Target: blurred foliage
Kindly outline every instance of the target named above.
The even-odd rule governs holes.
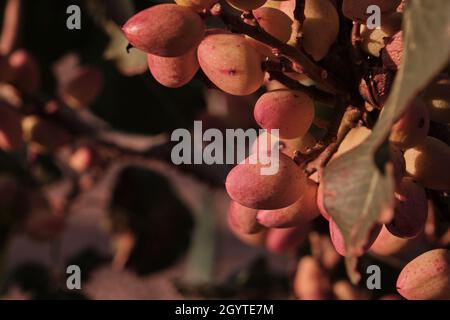
[[[46,266],[32,262],[22,264],[13,269],[7,277],[3,290],[3,294],[13,287],[20,289],[26,295],[38,300],[83,300],[88,299],[82,293],[75,291],[70,291],[61,288],[64,286],[58,286],[50,271]]]
[[[132,233],[135,239],[134,246],[130,253],[126,266],[141,275],[161,270],[173,264],[185,253],[189,246],[193,224],[193,219],[190,212],[174,192],[167,179],[157,173],[142,167],[128,166],[122,170],[119,175],[112,195],[110,207],[110,224],[112,233],[118,235],[125,233]]]
[[[127,77],[121,74],[112,62],[105,61],[104,54],[110,40],[102,25],[89,14],[87,3],[92,1],[70,0],[42,0],[38,1],[24,1],[23,20],[23,31],[21,37],[21,46],[33,53],[43,69],[43,90],[50,95],[58,88],[52,70],[52,65],[68,53],[75,53],[79,55],[82,64],[95,65],[101,68],[105,76],[105,84],[104,93],[91,108],[94,112],[113,126],[119,129],[131,132],[147,134],[154,134],[171,131],[179,127],[190,128],[195,117],[205,106],[203,94],[203,84],[199,81],[195,81],[181,89],[168,89],[158,84],[151,76],[149,72],[133,77]],[[82,13],[82,30],[70,30],[66,29],[67,7],[72,4],[80,5]],[[141,1],[134,1],[137,10],[149,5]],[[0,8],[4,7],[6,0],[0,0]]]
[[[104,256],[95,249],[91,248],[86,248],[72,257],[67,261],[66,265],[75,265],[79,266],[82,271],[81,276],[81,283],[87,283],[91,276],[92,272],[101,266],[111,261],[109,257]]]

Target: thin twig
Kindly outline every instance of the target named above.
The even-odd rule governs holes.
[[[336,101],[336,96],[322,91],[318,89],[313,86],[310,87],[303,85],[297,81],[289,77],[281,71],[277,71],[273,70],[269,72],[271,80],[276,80],[278,81],[287,87],[292,89],[301,91],[305,93],[315,100],[322,103],[330,105],[334,105]]]
[[[275,49],[279,55],[289,59],[292,63],[292,68],[299,73],[304,73],[321,86],[332,93],[344,96],[348,96],[348,91],[345,87],[344,83],[338,81],[334,76],[311,60],[306,54],[294,47],[279,40],[258,27],[244,22],[239,12],[231,7],[226,1],[221,1],[221,17],[225,24],[231,29],[236,32],[247,35]]]
[[[303,161],[308,175],[318,171],[320,181],[323,170],[337,150],[349,131],[356,126],[361,118],[362,113],[361,110],[352,106],[350,106],[344,109],[339,108],[337,112],[338,114],[334,119],[328,130],[327,134],[322,141],[319,141],[312,153],[308,155]],[[309,158],[314,160],[308,162]],[[300,158],[305,155],[299,155]]]
[[[300,26],[303,26],[305,19],[305,0],[296,0],[296,5],[294,11],[294,19],[299,22]]]
[[[294,11],[294,20],[292,26],[292,31],[291,38],[289,42],[289,43],[295,47],[299,50],[301,50],[302,46],[303,36],[302,28],[305,20],[305,0],[296,0],[296,5]]]
[[[24,107],[32,105],[33,109],[15,110],[27,114],[35,114],[57,123],[74,135],[80,138],[86,137],[92,139],[94,143],[117,150],[124,153],[137,154],[145,154],[150,152],[154,147],[159,146],[167,142],[169,138],[165,135],[147,136],[129,134],[114,130],[86,110],[83,114],[78,111],[71,108],[57,98],[48,98],[44,96],[32,97],[28,96],[24,96],[24,101],[29,101],[32,103],[24,103]]]

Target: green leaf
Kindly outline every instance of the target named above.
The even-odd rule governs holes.
[[[409,2],[405,13],[403,30],[404,44],[404,53],[402,65],[398,73],[391,93],[383,112],[372,133],[364,143],[330,163],[323,175],[325,207],[342,232],[345,240],[347,255],[347,270],[352,281],[356,283],[361,279],[356,271],[357,257],[361,253],[371,229],[375,223],[389,220],[392,214],[394,185],[392,174],[392,166],[388,164],[380,169],[380,162],[376,163],[375,159],[379,149],[388,138],[392,125],[403,113],[411,102],[416,96],[448,62],[450,57],[450,0],[416,0]]]

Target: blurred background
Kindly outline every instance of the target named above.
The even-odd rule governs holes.
[[[127,42],[119,28],[131,15],[149,5],[150,1],[113,0],[103,1],[12,1],[0,0],[0,22],[3,26],[2,47],[4,58],[8,54],[24,66],[23,95],[3,81],[0,90],[1,103],[19,108],[22,125],[31,129],[24,135],[33,136],[33,142],[0,154],[2,217],[0,277],[2,299],[62,298],[89,299],[149,299],[279,297],[288,297],[288,258],[243,244],[228,230],[226,216],[228,201],[223,183],[229,168],[225,166],[172,166],[170,159],[171,146],[168,138],[175,128],[192,128],[194,120],[202,120],[204,126],[219,128],[254,128],[252,110],[256,96],[237,98],[209,89],[198,77],[182,89],[168,89],[158,84],[148,72],[146,56],[136,50],[126,51]],[[80,266],[82,273],[82,290],[66,290],[66,267],[72,264]],[[70,30],[65,26],[69,15],[65,12],[71,4],[81,7],[81,30]]]

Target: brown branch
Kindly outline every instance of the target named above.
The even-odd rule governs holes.
[[[361,110],[353,106],[349,106],[345,108],[337,108],[336,115],[333,122],[330,125],[327,133],[323,139],[317,143],[315,147],[307,155],[301,154],[297,155],[297,162],[304,166],[308,174],[312,174],[315,172],[319,172],[319,181],[321,178],[323,169],[334,155],[347,134],[353,128],[357,125],[361,118],[362,114]]]
[[[150,152],[155,147],[167,142],[168,138],[166,135],[148,136],[129,134],[114,130],[93,115],[88,111],[81,112],[69,107],[63,102],[58,99],[39,96],[41,97],[25,97],[25,101],[30,100],[30,104],[25,103],[24,105],[32,105],[35,109],[27,110],[18,110],[27,113],[36,114],[59,124],[73,135],[77,135],[80,138],[90,138],[95,143],[124,153],[135,154],[145,154]]]
[[[303,85],[297,81],[289,77],[284,73],[280,70],[272,70],[268,71],[270,75],[270,79],[278,81],[287,87],[292,89],[301,91],[309,95],[312,99],[328,105],[334,105],[336,102],[336,96],[322,91],[318,89],[313,86],[310,87]]]
[[[294,11],[294,19],[299,22],[300,26],[302,26],[305,20],[305,0],[296,0],[296,5]]]
[[[103,162],[101,169],[103,170],[115,160],[128,161],[159,161],[173,165],[171,158],[171,153],[175,143],[171,143],[167,134],[152,136],[130,134],[114,130],[105,123],[84,109],[73,109],[57,98],[45,96],[38,94],[31,96],[27,95],[8,84],[8,88],[14,89],[12,95],[8,97],[6,105],[25,115],[36,115],[53,122],[64,128],[71,134],[76,136],[78,142],[87,141],[89,145],[93,146]],[[192,175],[212,187],[223,187],[223,182],[230,168],[218,165],[213,166],[203,165],[182,165],[176,167],[181,171]],[[67,199],[63,199],[58,206],[60,212],[69,210],[71,204],[84,189],[79,187],[80,181],[85,177],[89,178],[94,175],[99,176],[98,172],[93,173],[89,172],[82,175],[59,163],[59,167],[63,171],[65,178],[71,182],[71,188],[66,195]]]
[[[305,0],[296,0],[296,5],[294,11],[294,20],[292,26],[292,34],[291,38],[289,42],[295,46],[298,50],[301,50],[302,46],[303,36],[302,28],[305,20]]]
[[[0,38],[0,53],[5,55],[9,54],[17,48],[20,36],[21,21],[23,4],[22,0],[8,0],[5,7],[3,27],[2,28],[2,32]]]
[[[344,83],[338,81],[334,76],[311,60],[306,54],[294,47],[282,42],[269,34],[257,26],[245,23],[241,17],[240,12],[234,9],[225,1],[221,1],[221,17],[225,24],[232,30],[249,36],[265,44],[274,49],[282,56],[288,59],[292,62],[292,68],[299,73],[304,73],[326,90],[332,93],[347,97],[348,91],[344,84]]]

